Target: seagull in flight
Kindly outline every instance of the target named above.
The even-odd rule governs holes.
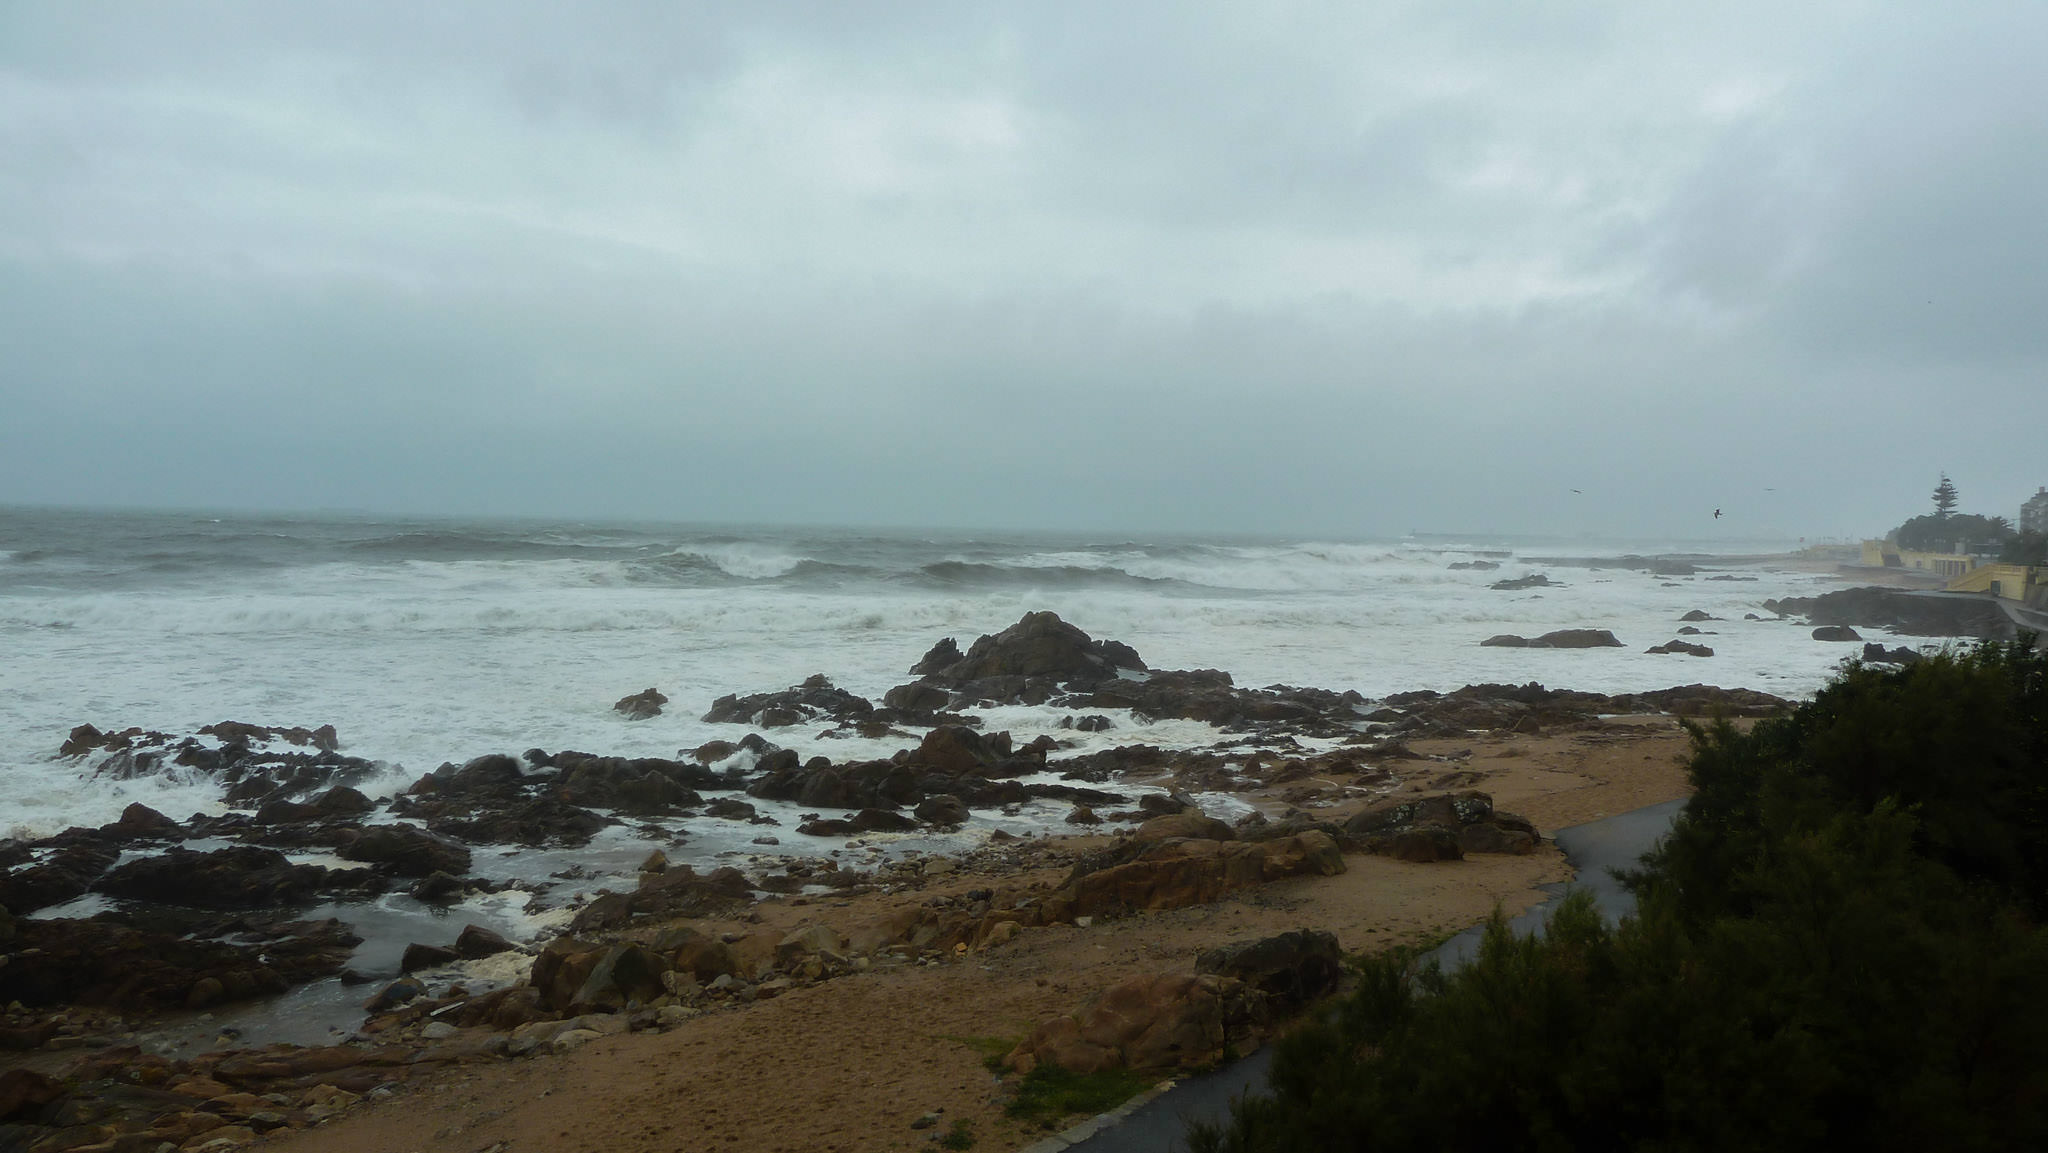
[[[1720,519],[1723,515],[1721,509],[1717,508],[1714,512],[1714,519]]]

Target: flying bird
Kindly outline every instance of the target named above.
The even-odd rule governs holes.
[[[1722,510],[1718,508],[1713,512],[1714,519],[1720,519],[1722,516]]]

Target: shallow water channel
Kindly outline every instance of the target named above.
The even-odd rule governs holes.
[[[1055,1137],[1031,1147],[1032,1151],[1062,1148],[1092,1153],[1178,1153],[1186,1148],[1183,1138],[1189,1124],[1194,1120],[1225,1121],[1233,1099],[1266,1090],[1271,1045],[1225,1068],[1187,1080],[1116,1121],[1073,1141]],[[1578,876],[1573,882],[1542,886],[1550,898],[1510,920],[1510,928],[1519,935],[1540,932],[1553,906],[1567,892],[1576,888],[1590,891],[1603,916],[1611,923],[1633,910],[1633,898],[1614,876],[1614,870],[1633,868],[1665,833],[1686,802],[1682,798],[1557,831],[1554,838]],[[1462,964],[1477,953],[1484,925],[1464,930],[1427,955],[1450,969]]]

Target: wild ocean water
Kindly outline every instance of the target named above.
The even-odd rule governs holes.
[[[390,794],[444,762],[535,748],[661,757],[746,730],[698,720],[716,696],[784,689],[815,673],[877,701],[942,636],[967,643],[1047,608],[1096,637],[1128,642],[1152,668],[1223,668],[1247,687],[1281,683],[1382,695],[1493,680],[1615,693],[1697,682],[1799,696],[1817,689],[1845,654],[1792,622],[1743,620],[1767,598],[1811,594],[1834,583],[1823,573],[1769,556],[1797,547],[1782,541],[1544,541],[1431,538],[1354,542],[1153,537],[1118,540],[1015,534],[0,509],[0,837],[33,837],[110,821],[135,800],[178,818],[221,810],[220,789],[204,776],[112,781],[54,753],[75,724],[184,733],[226,719],[278,726],[336,726],[344,753],[388,765],[363,791]],[[595,883],[629,872],[652,842],[621,829],[574,853],[478,854],[475,873],[536,879],[577,866]],[[1207,725],[1117,717],[1110,733],[1060,731],[1054,709],[993,709],[986,723],[1023,741],[1045,731],[1089,749],[1134,741],[1165,745],[1207,744]],[[751,844],[758,827],[706,820],[664,844],[671,859],[711,865],[762,852],[820,854],[843,844],[795,834],[792,808],[771,850]],[[890,850],[965,848],[1000,823],[1018,831],[1057,827],[1063,804],[983,816],[961,835],[877,837]],[[340,912],[373,940],[363,967],[380,969],[420,912],[399,896]],[[1611,628],[1627,647],[1573,651],[1480,648],[1488,635]],[[452,913],[527,938],[545,929],[545,914],[507,894],[478,899]],[[771,732],[775,742],[835,760],[887,755],[905,741],[821,740],[804,727]],[[1693,608],[1710,612],[1714,658],[1649,655]],[[1676,577],[1585,563],[1588,557],[1690,553],[1700,572]],[[652,685],[671,698],[664,715],[636,723],[613,711],[613,701]],[[1490,584],[1538,571],[1562,586],[1504,593]],[[43,915],[91,912],[92,899]],[[1480,560],[1497,570],[1453,569]]]

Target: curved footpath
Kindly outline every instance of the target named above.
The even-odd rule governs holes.
[[[1273,1046],[1269,1045],[1225,1069],[1179,1082],[1169,1090],[1142,1095],[1125,1106],[1028,1146],[1022,1153],[1054,1153],[1063,1149],[1087,1153],[1177,1153],[1185,1148],[1183,1137],[1192,1120],[1224,1121],[1235,1098],[1265,1090]],[[1686,802],[1681,798],[1556,831],[1555,840],[1577,875],[1573,883],[1542,886],[1552,897],[1508,922],[1517,934],[1540,932],[1554,902],[1572,888],[1589,889],[1604,917],[1612,922],[1633,910],[1633,898],[1616,878],[1613,872],[1634,867],[1665,833]],[[1484,925],[1471,927],[1451,938],[1429,955],[1450,968],[1462,964],[1477,952]]]

